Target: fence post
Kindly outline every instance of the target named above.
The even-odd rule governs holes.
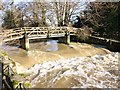
[[[23,84],[19,83],[20,89],[22,89],[22,85]]]
[[[0,62],[0,90],[2,90],[3,86],[3,63]]]

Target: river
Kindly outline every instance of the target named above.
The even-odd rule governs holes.
[[[116,88],[118,87],[118,83],[120,83],[120,82],[116,80],[119,78],[118,69],[118,59],[119,61],[118,53],[112,52],[108,50],[103,46],[91,44],[71,42],[70,45],[67,45],[62,43],[58,43],[57,40],[49,40],[46,42],[44,42],[30,43],[30,47],[29,51],[26,51],[20,48],[13,46],[0,45],[0,49],[1,49],[7,52],[9,56],[10,57],[16,62],[20,64],[23,68],[21,68],[17,69],[18,73],[23,73],[27,75],[26,77],[34,88],[50,88],[48,87],[55,88],[61,88],[59,87],[67,88],[71,87],[72,88],[80,88],[78,87],[85,88],[89,88],[93,87],[102,88]]]
[[[57,40],[49,40],[46,42],[40,42],[34,43],[30,43],[30,47],[29,51],[24,51],[26,50],[13,46],[9,46],[4,44],[0,46],[0,50],[1,49],[7,52],[9,56],[10,57],[23,66],[27,68],[37,63],[41,63],[45,61],[47,61],[56,60],[64,58],[69,58],[81,56],[90,56],[98,54],[105,54],[109,53],[109,51],[100,46],[86,44],[84,43],[76,43],[72,42],[70,45],[68,45],[61,43],[57,43]]]

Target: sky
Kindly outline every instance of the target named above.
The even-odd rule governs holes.
[[[62,2],[68,1],[71,2],[83,2],[88,1],[86,2],[91,1],[96,1],[94,0],[44,0],[47,2],[51,2],[55,1]],[[35,1],[33,0],[13,0],[16,2],[14,3],[22,2],[26,2]],[[43,0],[35,0],[39,2]]]

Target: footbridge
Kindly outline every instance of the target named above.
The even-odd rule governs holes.
[[[77,33],[77,28],[69,27],[23,27],[21,28],[16,28],[7,30],[5,34],[4,35],[3,41],[5,42],[8,41],[19,39],[21,43],[22,48],[26,49],[27,51],[29,48],[29,40],[32,39],[48,38],[59,37],[65,37],[65,43],[69,44],[70,42],[70,35],[76,35]]]

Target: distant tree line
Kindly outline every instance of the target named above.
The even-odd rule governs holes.
[[[27,26],[35,26],[33,27],[42,26],[68,26],[72,20],[72,16],[76,16],[77,14],[79,17],[79,14],[82,8],[82,6],[84,6],[86,2],[81,5],[82,4],[78,1],[79,2],[70,2],[70,0],[67,0],[63,2],[61,2],[57,0],[53,0],[53,2],[45,2],[45,0],[40,1],[36,0],[33,0],[33,2],[21,2],[17,4],[15,4],[14,0],[8,0],[8,2],[3,2],[2,4],[3,6],[2,11],[4,11],[4,15],[5,14],[3,18],[4,23],[1,25],[5,28],[11,28]]]
[[[87,29],[92,28],[93,32],[93,35],[97,34],[97,36],[100,36],[108,38],[120,40],[119,36],[120,38],[120,2],[97,2],[98,1],[96,0],[96,2],[90,2],[87,6],[85,10],[84,10],[79,14],[81,15],[76,17],[78,18],[76,18],[78,22],[74,22],[76,23],[72,26],[77,27],[87,27]]]
[[[91,3],[86,2],[82,4],[80,4],[82,3],[78,0],[78,2],[70,2],[70,0],[67,0],[63,2],[59,2],[59,0],[53,0],[53,2],[45,2],[45,0],[43,0],[39,2],[36,1],[38,0],[32,0],[35,2],[23,2],[16,4],[15,5],[14,0],[8,0],[8,2],[4,3],[0,2],[0,8],[3,12],[4,11],[3,21],[4,21],[2,25],[3,28],[7,28],[26,27],[30,27],[49,26],[71,26],[79,28],[85,28],[87,27],[88,29],[91,28],[96,32],[97,32],[102,35],[105,34],[114,34],[119,36],[120,32],[120,2],[89,2]],[[72,17],[74,16],[75,18]]]
[[[81,17],[81,20],[83,24],[93,28],[94,31],[95,29],[95,31],[100,33],[102,35],[107,34],[111,35],[115,34],[116,35],[120,35],[120,2],[92,2],[88,4],[87,9],[83,11],[83,13],[84,17]]]

